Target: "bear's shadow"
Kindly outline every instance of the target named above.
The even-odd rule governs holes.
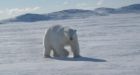
[[[94,58],[86,57],[81,56],[83,57],[74,58],[70,57],[66,58],[62,58],[52,57],[51,59],[61,60],[66,61],[83,61],[96,62],[107,62],[105,61],[107,60]]]

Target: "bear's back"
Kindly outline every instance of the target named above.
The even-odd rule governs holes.
[[[50,40],[55,40],[62,39],[64,36],[64,27],[60,25],[57,25],[50,27],[47,32],[46,37]]]
[[[63,27],[60,25],[54,25],[56,26],[52,26],[51,29],[52,32],[59,33],[62,31],[63,31],[64,27]]]

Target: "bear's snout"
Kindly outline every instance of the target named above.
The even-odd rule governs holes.
[[[71,38],[70,36],[70,40],[73,40],[72,36]]]

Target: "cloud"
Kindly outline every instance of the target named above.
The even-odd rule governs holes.
[[[86,3],[79,3],[75,6],[80,7],[84,7],[89,5]]]
[[[81,9],[93,9],[93,4],[88,2],[86,3],[77,3],[75,6],[76,8]]]
[[[104,0],[99,0],[97,3],[98,6],[102,5],[104,2]]]
[[[5,12],[1,11],[0,10],[0,14],[3,14]]]
[[[36,6],[37,7],[33,7],[21,8],[14,8],[8,9],[8,8],[4,10],[0,10],[0,16],[11,17],[12,17],[23,14],[27,13],[31,13],[32,12],[40,9],[40,7]]]
[[[66,1],[62,4],[67,5],[70,3],[67,1]]]
[[[6,9],[6,12],[9,14],[7,15],[20,14],[27,13],[40,9],[40,7],[31,7],[29,8],[16,8],[10,9]]]

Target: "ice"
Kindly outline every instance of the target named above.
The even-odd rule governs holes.
[[[29,23],[25,23],[21,22],[17,23],[3,24],[0,25],[0,75],[139,75],[140,73],[140,63],[139,65],[140,59],[139,60],[140,54],[140,15],[138,14],[115,14],[117,15],[102,16],[86,18],[87,19],[75,19],[65,20],[49,21],[45,21]],[[43,51],[44,49],[43,44],[43,40],[45,33],[45,31],[51,26],[56,24],[59,24],[73,28],[78,30],[78,35],[81,53],[83,57],[74,59],[72,58],[52,58],[48,59],[43,57]]]

